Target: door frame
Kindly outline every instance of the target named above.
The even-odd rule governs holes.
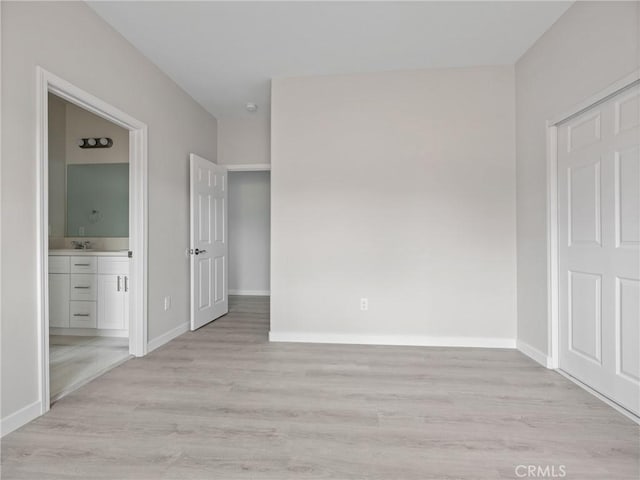
[[[218,164],[227,168],[228,172],[250,172],[271,171],[271,164]]]
[[[148,129],[146,124],[132,117],[111,105],[37,65],[36,68],[36,108],[37,204],[37,235],[38,241],[37,264],[37,297],[39,352],[39,392],[42,415],[50,409],[49,350],[48,235],[48,94],[51,93],[129,131],[130,192],[129,207],[129,248],[133,253],[131,265],[132,288],[130,298],[129,348],[131,354],[140,357],[147,353],[147,293],[148,195],[147,172],[148,158]]]
[[[615,82],[561,114],[547,121],[546,135],[547,143],[547,299],[548,319],[547,368],[559,369],[559,341],[560,331],[559,292],[559,250],[558,237],[559,233],[558,216],[558,183],[557,138],[559,125],[593,107],[606,101],[625,90],[640,84],[640,68]]]

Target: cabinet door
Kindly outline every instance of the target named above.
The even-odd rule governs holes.
[[[68,274],[49,274],[49,323],[50,327],[69,328],[69,311],[70,289],[70,278]]]
[[[125,291],[125,276],[121,275],[101,275],[98,275],[98,328],[103,329],[116,329],[121,330],[128,328],[128,295]]]

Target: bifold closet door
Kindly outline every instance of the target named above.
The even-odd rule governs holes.
[[[636,414],[640,414],[640,128],[640,87],[636,85],[558,126],[558,198],[560,335],[559,340],[559,368]]]

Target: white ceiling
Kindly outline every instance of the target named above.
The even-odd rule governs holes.
[[[217,118],[246,114],[244,104],[255,101],[263,115],[269,112],[270,77],[367,72],[445,67],[513,64],[570,6],[572,2],[187,2],[89,2],[92,8]]]

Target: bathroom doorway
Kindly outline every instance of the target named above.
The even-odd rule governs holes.
[[[129,222],[129,135],[127,130],[49,92],[48,97],[48,226],[49,357],[50,401],[55,401],[129,358],[128,278]]]
[[[42,414],[49,410],[50,404],[133,356],[143,356],[146,352],[146,126],[100,100],[38,67],[38,146],[41,201],[39,205],[39,290]]]

